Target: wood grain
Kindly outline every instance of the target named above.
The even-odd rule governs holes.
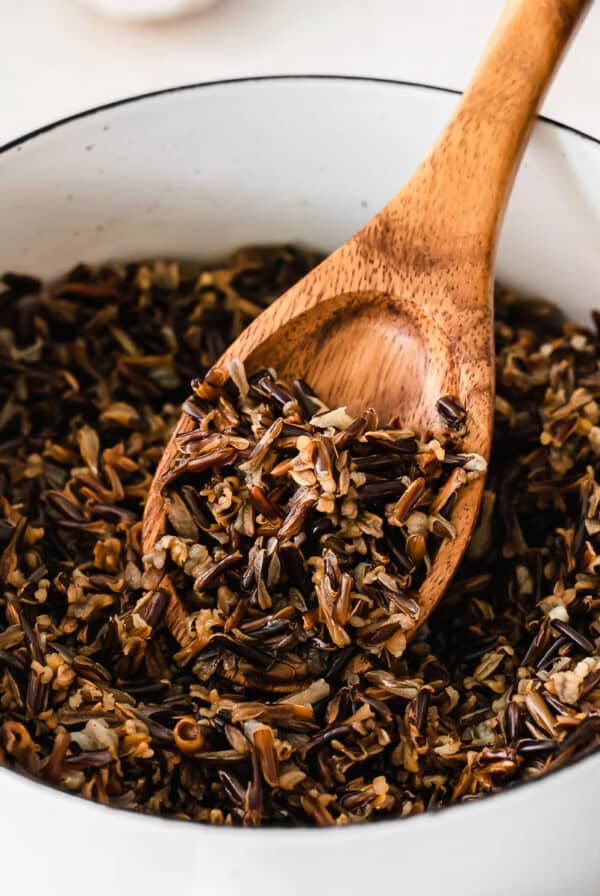
[[[509,0],[474,78],[437,143],[399,194],[362,229],[256,319],[227,350],[221,362],[239,356],[251,369],[267,363],[283,375],[303,376],[328,403],[347,405],[352,412],[374,405],[383,419],[397,413],[405,424],[421,431],[436,423],[435,402],[443,394],[457,395],[468,409],[466,448],[490,457],[494,395],[493,266],[499,229],[514,175],[542,97],[561,55],[590,0]],[[475,522],[484,483],[480,479],[461,492],[452,517],[458,535],[454,541],[442,543],[431,572],[420,592],[425,619],[442,595],[466,547]],[[177,454],[172,439],[159,465],[146,507],[143,536],[144,548],[149,551],[166,526],[160,487],[162,478]],[[175,432],[189,431],[194,423],[183,414]],[[411,123],[398,122],[399,141]],[[148,586],[156,586],[156,574],[148,570]]]

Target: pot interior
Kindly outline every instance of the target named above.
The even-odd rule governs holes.
[[[0,189],[3,217],[0,269],[29,270],[50,278],[65,272],[75,262],[163,255],[211,260],[244,243],[298,242],[330,252],[363,224],[400,188],[433,142],[457,101],[455,93],[421,86],[345,78],[298,77],[247,80],[186,88],[121,103],[58,125],[0,153]],[[549,122],[539,122],[526,152],[503,228],[497,266],[499,278],[522,289],[556,298],[570,313],[585,318],[596,300],[589,285],[599,281],[600,263],[596,237],[600,210],[600,144]]]

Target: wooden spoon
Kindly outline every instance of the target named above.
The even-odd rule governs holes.
[[[444,394],[458,397],[468,409],[465,449],[489,457],[494,406],[493,265],[500,223],[518,163],[544,92],[569,39],[588,4],[587,0],[510,0],[474,78],[434,148],[401,191],[366,226],[269,307],[237,338],[220,361],[240,357],[250,371],[263,366],[273,366],[282,377],[303,377],[330,406],[346,405],[351,414],[373,405],[383,420],[398,414],[404,424],[420,432],[440,424],[435,401]],[[481,478],[461,491],[452,516],[457,538],[443,542],[420,592],[423,621],[439,601],[461,558],[475,524],[484,483]],[[165,529],[165,513],[160,484],[177,456],[174,435],[191,430],[195,423],[183,413],[165,451],[152,484],[144,516],[143,548],[149,552]],[[165,619],[173,632],[182,632],[183,610],[167,577],[159,584],[171,592]],[[152,589],[158,585],[156,570],[147,570],[145,584]],[[398,140],[411,122],[398,122]],[[372,140],[378,140],[375,122]]]

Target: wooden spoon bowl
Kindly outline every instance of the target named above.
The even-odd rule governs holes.
[[[365,291],[338,296],[318,305],[285,323],[278,332],[257,346],[245,360],[249,372],[270,365],[286,380],[300,376],[315,387],[320,397],[331,407],[346,406],[350,414],[358,415],[367,405],[376,409],[381,420],[386,421],[396,414],[408,428],[423,431],[440,425],[435,403],[445,389],[456,395],[459,391],[459,375],[454,351],[444,331],[413,302],[385,293]]]
[[[514,175],[542,95],[589,0],[510,0],[473,81],[435,147],[403,189],[376,217],[258,317],[238,338],[221,358],[222,365],[235,356],[245,362],[249,371],[265,366],[275,367],[281,376],[302,377],[332,406],[345,405],[352,414],[372,405],[384,421],[397,415],[404,425],[422,432],[441,426],[435,404],[442,395],[457,396],[468,409],[464,449],[490,457],[494,402],[493,267],[498,231]],[[431,572],[420,589],[421,623],[439,601],[461,558],[475,524],[484,482],[481,478],[460,491],[452,516],[457,537],[441,544]],[[194,422],[183,414],[159,465],[144,514],[143,548],[149,552],[166,527],[161,486],[177,455],[174,437],[193,428]],[[177,617],[177,597],[167,578],[161,584],[171,592],[170,619]],[[145,583],[156,588],[158,574],[150,569]]]

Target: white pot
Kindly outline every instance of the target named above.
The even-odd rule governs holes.
[[[76,117],[11,144],[0,153],[0,267],[57,276],[75,262],[157,255],[215,258],[244,242],[300,241],[329,251],[355,231],[398,189],[427,150],[457,101],[454,93],[412,85],[343,78],[298,77],[249,80],[185,88],[120,103]],[[89,804],[1,770],[0,775],[0,849],[3,890],[57,896],[81,891],[87,896],[125,893],[236,896],[284,896],[413,893],[422,896],[552,896],[565,893],[596,896],[600,887],[600,852],[596,841],[600,823],[600,754],[544,779],[491,798],[430,815],[339,830],[228,830],[138,816]],[[600,143],[551,122],[539,122],[522,165],[503,230],[498,269],[500,276],[520,287],[557,298],[570,314],[585,320],[591,308],[600,304]]]

